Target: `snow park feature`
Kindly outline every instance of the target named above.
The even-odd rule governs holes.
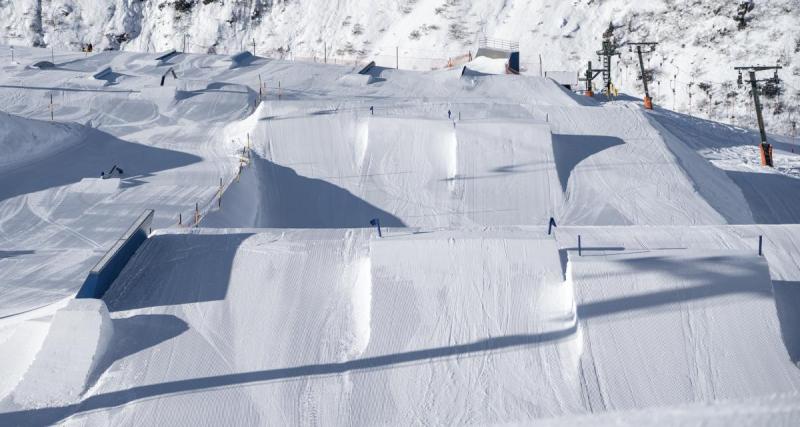
[[[115,49],[93,40],[93,52],[17,46],[0,73],[0,340],[0,426],[79,425],[401,425],[410,424],[673,425],[796,425],[800,420],[800,205],[800,152],[792,139],[768,132],[774,168],[761,167],[759,129],[734,126],[666,109],[663,99],[647,110],[613,60],[609,75],[620,96],[575,94],[578,73],[539,72],[522,37],[518,74],[506,74],[509,57],[491,58],[463,45],[452,67],[421,71],[396,68],[377,55],[341,64],[329,58],[288,60],[295,50],[272,52],[243,38],[223,52],[224,41],[199,53],[188,47],[206,42],[188,26],[182,51],[142,41],[158,31],[147,26],[112,37]],[[184,2],[180,20],[233,8],[234,4]],[[561,38],[587,40],[570,14]],[[555,14],[577,8],[576,21],[591,6],[549,2]],[[138,12],[108,25],[130,26],[149,10],[145,1]],[[659,49],[635,65],[647,77],[647,62],[672,46],[659,40]],[[472,3],[478,12],[494,7],[466,1],[449,4],[437,17]],[[587,90],[597,90],[603,71],[589,67]],[[626,30],[616,24],[608,43],[652,39],[647,36],[616,40]],[[417,2],[393,29],[408,26],[423,2]],[[578,70],[587,56],[546,70]],[[647,79],[646,95],[658,100],[656,80]],[[62,18],[68,22],[84,11],[85,3]],[[780,130],[766,114],[764,132]],[[288,13],[311,0],[285,4]],[[540,6],[508,2],[529,12]],[[468,22],[450,32],[471,31]],[[0,9],[2,19],[19,12]],[[357,14],[347,28],[356,31]],[[0,57],[12,52],[0,44]]]

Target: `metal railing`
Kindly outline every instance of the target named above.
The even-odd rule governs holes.
[[[478,41],[479,48],[483,48],[496,49],[503,50],[511,52],[519,52],[519,42],[517,42],[506,40],[489,38],[485,37],[481,37]]]

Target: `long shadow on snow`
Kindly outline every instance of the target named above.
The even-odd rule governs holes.
[[[140,308],[224,300],[228,291],[234,258],[242,242],[252,235],[247,233],[237,234],[165,234],[153,236],[144,243],[109,289],[103,298],[111,312]]]
[[[290,228],[323,229],[352,228],[363,228],[370,227],[369,221],[374,218],[380,218],[381,225],[389,227],[404,227],[404,223],[394,215],[369,203],[340,187],[320,179],[309,178],[299,175],[291,168],[282,166],[265,159],[254,157],[250,168],[246,170],[238,184],[234,184],[225,194],[224,199],[243,200],[254,198],[258,199],[254,223],[245,224],[235,223],[236,219],[226,221],[223,216],[208,223],[214,226],[226,228],[235,227]]]
[[[563,330],[531,335],[514,335],[491,338],[467,344],[442,347],[371,357],[338,363],[331,363],[249,372],[173,381],[156,384],[134,387],[130,389],[90,396],[80,403],[61,407],[21,410],[0,414],[0,425],[34,424],[38,425],[53,424],[73,414],[121,406],[135,401],[160,396],[190,392],[207,389],[316,376],[343,374],[348,372],[387,369],[406,364],[434,359],[485,353],[485,352],[537,345],[569,337],[577,331],[577,325]]]
[[[123,141],[113,136],[92,128],[87,132],[85,141],[62,151],[55,152],[49,157],[0,173],[0,182],[9,184],[0,186],[0,201],[22,195],[78,182],[84,178],[99,178],[103,170],[107,171],[115,164],[124,170],[123,182],[129,178],[140,178],[153,175],[158,172],[188,165],[200,161],[199,157],[190,154]]]
[[[702,258],[702,263],[686,263],[670,257],[654,256],[653,257],[624,259],[614,261],[630,266],[634,271],[657,272],[671,276],[676,284],[691,280],[699,285],[657,291],[589,302],[579,301],[577,308],[578,318],[583,320],[626,312],[655,313],[654,308],[662,307],[667,309],[679,303],[704,300],[731,294],[749,294],[764,298],[773,298],[772,288],[764,280],[763,276],[757,273],[758,265],[742,266],[734,264],[735,258],[712,256]],[[721,274],[719,269],[710,269],[703,267],[703,263],[717,266],[727,264],[730,270],[728,274]],[[592,279],[594,275],[582,275],[583,280]],[[599,273],[598,278],[606,277],[606,273]],[[739,258],[738,263],[745,262]],[[756,262],[755,257],[751,261]]]
[[[754,294],[766,298],[772,298],[772,293],[770,289],[748,283],[723,284],[717,283],[676,289],[659,291],[644,294],[609,299],[581,304],[577,308],[578,318],[583,320],[625,312],[631,312],[676,304],[684,302],[695,301],[733,294]]]
[[[114,333],[108,347],[108,351],[92,373],[88,384],[93,384],[114,362],[129,356],[173,338],[188,330],[188,324],[181,319],[173,315],[156,314],[152,315],[136,315],[126,318],[112,319]]]
[[[137,93],[140,91],[120,89],[98,89],[75,87],[61,87],[39,86],[6,85],[0,85],[0,89],[15,89],[38,90],[52,91],[73,92],[86,92],[109,93]]]
[[[20,256],[33,254],[36,252],[32,250],[16,250],[8,251],[0,250],[0,259],[6,258],[10,258]]]
[[[751,210],[755,224],[775,224],[800,223],[800,206],[795,195],[800,194],[800,179],[793,178],[782,174],[768,173],[725,171],[728,175],[740,189]]]
[[[325,375],[334,375],[348,372],[387,369],[405,364],[428,361],[435,359],[542,344],[565,338],[575,333],[577,325],[563,330],[531,335],[517,335],[491,338],[467,344],[419,350],[373,357],[338,363],[320,364],[181,380],[135,387],[130,389],[91,396],[78,404],[58,407],[13,411],[0,415],[0,424],[31,423],[51,424],[76,413],[120,406],[139,400],[206,389]],[[739,283],[729,284],[724,279],[712,284],[587,303],[577,306],[578,318],[593,318],[694,300],[711,298],[728,294],[749,293],[771,298],[771,289],[758,284],[755,276],[752,281],[746,277]],[[622,262],[645,263],[643,267],[666,271],[679,277],[695,277],[709,272],[702,268],[677,265],[669,258],[656,257],[643,260],[626,260]],[[797,306],[800,289],[791,288],[791,298],[784,298],[789,305]],[[713,263],[720,262],[725,259],[708,256],[707,261]],[[797,310],[792,309],[791,316],[798,316]],[[790,352],[797,351],[796,344]],[[733,272],[741,280],[741,274]]]
[[[734,147],[743,145],[756,147],[760,141],[760,135],[757,129],[739,127],[731,124],[727,124],[660,108],[656,108],[656,114],[648,115],[656,120],[687,145],[695,150],[707,148]],[[790,152],[798,146],[776,140],[773,135],[768,135],[768,141],[775,149]]]
[[[782,335],[784,343],[791,359],[795,363],[800,362],[800,282],[796,281],[773,281],[773,287],[778,317],[780,321]]]
[[[613,97],[609,97],[600,93],[596,93],[593,97],[586,99],[590,99],[596,102],[600,105],[610,103],[616,101],[626,101],[631,102],[642,101],[642,99],[637,97],[622,93],[617,96]]]
[[[592,135],[575,135],[553,134],[552,139],[554,158],[559,179],[563,191],[566,191],[569,178],[575,167],[581,162],[591,156],[612,147],[625,144],[622,139],[616,137]]]

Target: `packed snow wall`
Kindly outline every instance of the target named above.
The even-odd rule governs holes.
[[[361,116],[345,111],[324,114],[297,112],[286,117],[265,116],[251,133],[254,155],[238,181],[225,192],[221,209],[205,218],[202,225],[218,227],[323,228],[368,227],[371,218],[380,218],[382,224],[390,227],[430,225],[439,226],[537,224],[546,222],[562,202],[549,126],[529,119],[511,120],[472,119],[456,123],[446,120]]]

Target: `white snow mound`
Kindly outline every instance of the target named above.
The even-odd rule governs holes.
[[[13,399],[16,404],[28,407],[38,407],[49,404],[62,404],[76,402],[87,386],[87,380],[104,355],[113,334],[113,326],[104,301],[95,299],[75,299],[54,315],[49,331],[42,347],[29,369],[13,393]]]

